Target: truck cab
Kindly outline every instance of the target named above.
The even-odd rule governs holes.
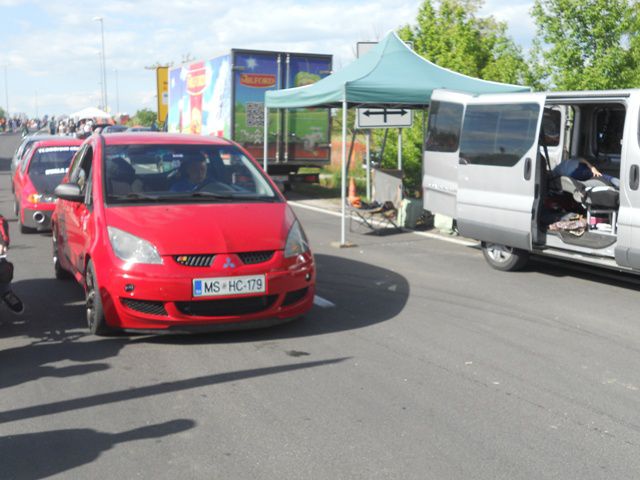
[[[622,270],[640,272],[640,90],[626,90],[497,94],[473,96],[457,92],[438,90],[433,92],[423,158],[423,196],[425,209],[454,218],[461,235],[479,240],[489,265],[502,270],[513,270],[523,267],[531,253],[557,257]]]

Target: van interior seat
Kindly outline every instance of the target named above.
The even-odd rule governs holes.
[[[559,179],[561,191],[570,194],[574,200],[588,208],[613,209],[617,209],[619,205],[619,190],[602,179],[594,178],[584,181],[580,181],[568,176],[561,176]]]

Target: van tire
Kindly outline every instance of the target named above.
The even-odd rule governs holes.
[[[518,271],[525,267],[529,259],[529,253],[525,251],[494,243],[482,242],[482,250],[486,261],[494,269],[502,271]]]

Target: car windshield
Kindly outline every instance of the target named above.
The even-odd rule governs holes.
[[[52,146],[50,147],[41,147],[36,150],[29,164],[28,171],[29,178],[38,192],[50,194],[62,180],[70,164],[72,157],[79,148],[79,146]]]
[[[266,202],[279,201],[279,197],[264,176],[248,157],[238,147],[225,145],[141,145],[112,145],[106,147],[104,167],[104,182],[107,204],[150,202],[239,202],[255,201]]]

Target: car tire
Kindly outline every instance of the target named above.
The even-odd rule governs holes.
[[[58,255],[57,235],[55,230],[55,226],[53,226],[52,231],[52,255],[54,267],[55,278],[59,280],[67,280],[72,278],[71,273],[61,267]]]
[[[20,232],[23,234],[29,234],[33,232],[35,230],[31,228],[26,226],[20,222]]]
[[[483,242],[482,247],[483,254],[487,262],[494,269],[502,271],[518,271],[525,267],[528,262],[529,256],[528,252],[499,244]]]
[[[107,325],[105,317],[97,279],[92,261],[90,260],[87,266],[85,276],[85,293],[86,297],[85,304],[87,321],[90,332],[95,335],[102,336],[111,334],[114,331]]]

